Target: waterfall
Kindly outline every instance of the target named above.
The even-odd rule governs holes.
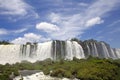
[[[29,57],[31,53],[30,52],[30,47],[32,46],[28,45],[26,47],[26,57]]]
[[[102,47],[104,56],[106,58],[110,57],[109,54],[108,50],[106,46],[102,41],[101,43]]]
[[[120,58],[120,49],[116,49],[114,50],[117,57],[118,58]]]
[[[26,44],[28,45],[21,45],[20,49],[21,47],[20,52],[19,54],[22,56],[19,56],[23,59],[21,60],[27,60],[31,58],[35,58],[34,57],[36,54],[37,46],[32,44],[33,45],[30,44]]]
[[[116,56],[112,48],[110,48],[111,53],[110,51],[111,54],[111,58],[116,58]]]
[[[10,63],[20,62],[19,51],[20,53],[20,45],[0,45],[0,64],[4,64],[8,63],[12,64]]]
[[[97,48],[95,42],[94,44],[94,53],[95,57],[96,57],[100,56],[98,54]]]
[[[49,42],[41,43],[40,42],[37,46],[36,57],[34,57],[38,60],[43,60],[49,58],[53,59],[52,52],[52,41]],[[56,55],[56,54],[55,53],[55,55]]]
[[[61,52],[60,50],[61,54],[61,59],[64,59],[65,57],[65,52],[66,54],[65,49],[66,45],[65,47],[65,42],[64,41],[60,41],[61,48],[60,46]]]
[[[72,50],[73,52],[72,43],[70,41],[66,41],[66,59],[68,59],[72,60],[73,56]]]
[[[97,48],[95,43],[91,43],[91,48],[92,46],[91,53],[92,51],[92,56],[98,57],[98,53]]]
[[[77,59],[85,58],[84,53],[82,46],[77,43],[78,42],[73,41],[73,45],[74,49],[73,54],[74,52],[74,57],[79,58]]]
[[[57,54],[57,52],[56,48],[57,50],[56,44],[56,40],[55,43],[55,48],[54,46],[55,50],[54,54],[55,52],[54,56],[54,60],[56,60],[57,55],[56,57]]]
[[[86,47],[87,46],[88,53],[86,54],[90,55],[90,48],[87,43]]]
[[[63,57],[64,56],[63,53],[63,49],[62,40],[60,43],[61,46],[60,47],[61,56]]]
[[[83,48],[82,49],[81,45],[74,41],[73,42],[69,41],[66,41],[66,59],[68,59],[72,60],[74,56],[75,57],[79,59],[84,58],[85,58]]]
[[[44,60],[48,58],[49,58],[55,61],[58,60],[64,59],[67,60],[72,60],[74,56],[75,57],[79,59],[86,58],[90,55],[94,57],[107,58],[111,58],[116,59],[120,58],[120,49],[114,49],[112,48],[107,44],[103,42],[99,42],[92,40],[93,41],[88,41],[82,42],[80,45],[78,42],[74,41],[64,41],[54,40],[56,41],[52,41],[41,43],[32,44],[16,45],[12,45],[14,44],[8,45],[0,45],[0,64],[10,63],[10,64],[23,61],[24,60],[31,61],[29,62],[34,62],[38,60]]]

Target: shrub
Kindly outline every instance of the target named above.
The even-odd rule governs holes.
[[[69,71],[65,71],[64,76],[68,78],[73,78],[73,76],[71,72]]]
[[[51,74],[51,76],[60,77],[64,77],[65,71],[64,69],[60,68],[53,70]]]

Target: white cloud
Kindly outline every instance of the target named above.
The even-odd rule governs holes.
[[[22,19],[37,19],[41,16],[37,15],[39,14],[34,11],[34,7],[33,7],[25,2],[25,0],[0,0],[0,15],[5,15],[5,18],[12,22],[15,22]]]
[[[0,35],[5,35],[17,33],[21,33],[27,30],[27,28],[23,28],[16,30],[9,30],[2,28],[0,28]]]
[[[30,42],[30,41],[24,38],[20,37],[17,38],[11,41],[11,43],[18,44],[25,44],[25,42]]]
[[[89,15],[94,16],[104,16],[105,14],[106,13],[115,8],[116,10],[116,5],[117,7],[120,3],[120,1],[118,0],[111,1],[107,0],[99,0],[97,1],[90,6],[86,11],[87,14],[87,11]]]
[[[4,35],[9,33],[8,32],[6,29],[0,29],[0,35]]]
[[[27,30],[27,28],[21,28],[23,29],[14,30],[10,32],[17,33],[21,33]]]
[[[24,34],[24,36],[26,39],[33,40],[38,40],[42,37],[39,35],[37,35],[33,33],[26,33],[28,34]]]
[[[53,24],[45,22],[41,22],[41,23],[36,24],[36,29],[42,30],[48,33],[55,31],[59,31],[59,27]]]
[[[103,19],[102,21],[100,17],[96,17],[94,18],[93,18],[87,21],[85,25],[88,27],[96,25],[96,24],[100,24],[104,22]]]
[[[51,13],[49,16],[49,20],[50,18],[51,22],[56,23],[60,23],[61,22],[60,19],[60,15],[55,13]]]
[[[96,0],[96,1],[89,5],[88,5],[84,8],[82,10],[78,8],[78,11],[72,9],[77,7],[69,8],[68,12],[67,10],[65,11],[67,12],[59,12],[59,9],[57,13],[52,12],[48,17],[47,15],[48,20],[50,20],[49,24],[48,22],[44,22],[38,23],[36,25],[36,29],[41,30],[47,33],[47,38],[44,38],[44,35],[46,36],[46,34],[43,35],[43,36],[34,34],[34,33],[28,35],[28,32],[26,35],[25,33],[23,37],[21,37],[17,38],[11,42],[17,43],[17,42],[21,43],[29,41],[30,42],[32,42],[38,40],[38,41],[45,40],[56,39],[63,40],[71,38],[80,36],[84,33],[85,33],[86,30],[94,26],[94,25],[103,23],[104,20],[102,20],[107,14],[110,11],[117,8],[115,7],[118,6],[120,2],[119,0],[112,0],[114,1],[106,0]],[[68,9],[64,4],[63,6],[61,2],[62,8],[60,9],[64,10],[63,9]],[[37,35],[31,38],[31,35]],[[80,4],[79,6],[82,5],[86,5],[84,4]],[[33,39],[33,40],[30,39],[34,38]],[[75,11],[77,12],[72,12]],[[39,38],[36,38],[37,37]]]
[[[116,6],[118,6],[120,2],[119,0],[110,1],[108,0],[98,0],[92,3],[92,4],[87,6],[83,11],[79,11],[76,13],[70,14],[66,13],[68,14],[56,13],[52,13],[48,16],[51,16],[47,18],[50,18],[47,20],[51,20],[51,22],[53,22],[57,25],[55,26],[59,26],[60,30],[52,33],[48,34],[50,38],[55,39],[65,39],[63,40],[67,39],[80,36],[84,33],[85,33],[86,30],[92,27],[97,24],[100,24],[104,22],[104,20],[100,19],[107,15],[108,12],[114,9],[116,9]],[[71,12],[73,11],[71,8]],[[57,22],[58,21],[60,22]]]
[[[22,1],[24,0],[10,0],[12,1],[6,0],[0,0],[0,7],[2,10],[0,13],[1,14],[15,15],[23,15],[27,14],[27,9],[31,8],[30,7],[29,5],[24,2]]]
[[[25,44],[27,42],[39,42],[42,37],[43,36],[32,33],[26,33],[26,35],[25,33],[23,37],[19,37],[11,41],[11,43],[20,44]]]

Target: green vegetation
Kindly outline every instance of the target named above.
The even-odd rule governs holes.
[[[10,76],[9,75],[13,72],[15,77],[16,76],[19,75],[19,70],[42,70],[46,75],[50,74],[51,76],[63,78],[61,77],[67,77],[72,79],[73,78],[77,78],[83,80],[120,80],[120,60],[104,59],[102,59],[90,57],[87,59],[80,59],[80,60],[76,58],[73,59],[73,61],[67,61],[63,60],[57,61],[55,62],[49,59],[47,59],[43,61],[38,61],[34,63],[26,62],[28,61],[23,61],[22,63],[18,63],[11,65],[8,64],[4,65],[0,65],[0,80],[9,80]]]
[[[10,41],[8,41],[2,40],[4,41],[0,41],[0,46],[2,44],[7,45],[8,44],[12,44],[8,42]]]

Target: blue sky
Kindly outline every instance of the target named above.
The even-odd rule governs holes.
[[[59,40],[65,40],[73,38],[77,38],[81,40],[94,39],[95,39],[99,41],[104,41],[108,43],[113,47],[118,48],[120,48],[120,8],[119,3],[120,5],[120,0],[0,0],[0,40],[8,40],[13,43],[19,44],[27,42],[35,42],[33,41],[41,42],[58,39]]]

